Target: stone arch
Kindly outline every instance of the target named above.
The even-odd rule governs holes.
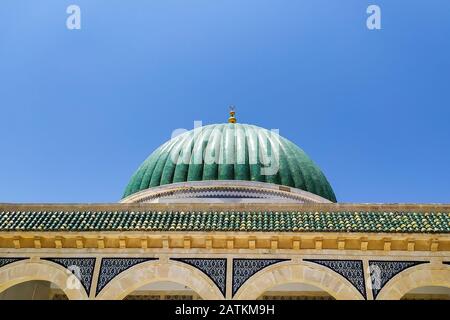
[[[69,300],[80,300],[89,299],[80,281],[63,267],[51,262],[43,260],[34,261],[28,260],[21,260],[9,264],[1,268],[0,269],[0,292],[1,292],[15,285],[25,282],[36,280],[48,281],[58,286],[66,295]],[[67,283],[73,283],[74,280],[78,289],[73,289],[67,288]]]
[[[97,299],[110,300],[116,300],[123,299],[129,294],[143,286],[154,282],[167,281],[175,282],[186,286],[193,290],[204,300],[219,300],[224,298],[219,289],[210,278],[201,271],[194,267],[181,262],[171,260],[164,262],[157,260],[141,263],[130,268],[118,275],[108,283],[102,291],[98,294]]]
[[[336,299],[341,300],[363,300],[364,298],[350,282],[330,269],[316,264],[306,262],[294,263],[282,263],[273,265],[263,269],[248,279],[236,293],[233,299],[246,300],[255,300],[265,292],[276,286],[291,283],[302,283],[315,286],[325,291],[331,295]]]
[[[438,286],[450,288],[450,267],[444,265],[426,264],[422,264],[407,269],[401,272],[388,281],[386,285],[381,290],[377,297],[377,300],[400,300],[405,294],[414,289],[427,286]]]

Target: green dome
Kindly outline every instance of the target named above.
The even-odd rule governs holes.
[[[170,140],[159,147],[145,160],[132,177],[124,193],[124,198],[130,195],[146,189],[163,185],[180,182],[218,180],[239,180],[264,182],[293,187],[318,195],[331,201],[336,202],[335,194],[323,173],[303,151],[293,143],[273,132],[253,125],[228,123],[209,125],[189,131]]]

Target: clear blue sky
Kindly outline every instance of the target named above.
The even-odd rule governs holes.
[[[144,159],[158,146],[168,139],[175,128],[192,128],[194,119],[206,124],[226,121],[228,104],[236,104],[238,121],[281,130],[280,134],[296,143],[323,169],[340,202],[450,202],[450,1],[446,0],[244,0],[70,0],[2,0],[0,6],[0,202],[115,202],[119,200],[130,177]],[[382,31],[369,31],[366,27],[366,9],[369,4],[378,4],[382,10]],[[82,29],[71,31],[66,28],[66,8],[70,3],[81,6]]]

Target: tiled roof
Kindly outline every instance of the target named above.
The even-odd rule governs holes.
[[[77,210],[80,207],[74,206],[74,210],[55,210],[51,207],[47,210],[11,210],[0,207],[0,232],[15,231],[203,231],[302,232],[352,232],[373,233],[377,232],[396,233],[450,233],[450,211],[430,211],[426,212],[408,211],[359,210],[355,211],[307,210],[285,210],[277,211],[241,210],[193,210],[189,211],[173,210],[105,210]]]

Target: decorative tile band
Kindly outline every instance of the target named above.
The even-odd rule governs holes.
[[[241,286],[252,276],[261,270],[273,264],[286,261],[291,261],[288,259],[233,259],[233,268],[232,291],[232,295],[234,296]]]
[[[370,272],[371,276],[372,290],[374,301],[381,290],[386,284],[388,281],[401,272],[411,267],[421,264],[428,263],[427,261],[382,261],[370,260],[369,263]]]
[[[365,285],[365,280],[364,275],[363,264],[361,260],[323,260],[307,259],[303,260],[311,262],[327,267],[332,270],[339,274],[349,281],[362,295],[367,300]]]
[[[221,292],[225,297],[226,293],[226,285],[227,263],[227,259],[223,258],[218,259],[200,258],[171,258],[171,260],[178,261],[185,263],[194,267],[198,269],[207,275],[217,286]]]
[[[96,295],[114,278],[121,273],[134,266],[141,263],[149,261],[158,260],[157,258],[136,258],[121,257],[117,258],[102,258],[101,263],[98,282],[96,290]]]
[[[21,258],[23,257],[17,258],[11,258],[7,257],[9,258],[0,258],[0,268],[9,264],[12,263],[19,261],[29,259],[27,258]]]
[[[41,258],[44,260],[50,261],[60,265],[67,269],[77,277],[83,286],[86,292],[89,297],[91,283],[92,281],[96,258]]]

